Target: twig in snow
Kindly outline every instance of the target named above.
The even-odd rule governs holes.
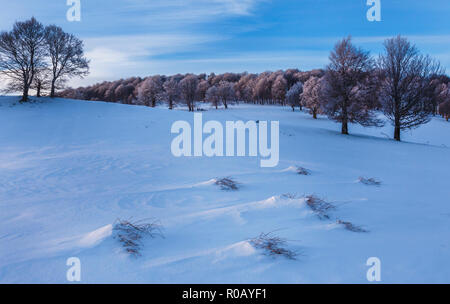
[[[238,183],[233,179],[231,177],[227,177],[225,178],[221,178],[216,180],[215,184],[219,186],[223,190],[232,190],[234,191],[239,189],[239,183]]]
[[[118,240],[121,244],[125,251],[134,257],[141,256],[142,245],[142,239],[147,236],[147,237],[154,238],[158,236],[163,237],[162,231],[162,226],[156,222],[146,222],[149,220],[142,220],[134,222],[131,222],[131,220],[124,220],[118,219],[115,223],[113,228],[114,232],[114,238]]]
[[[289,259],[295,260],[298,254],[295,252],[286,248],[285,248],[287,241],[284,239],[274,235],[270,232],[271,233],[261,233],[258,237],[254,238],[249,241],[252,246],[258,249],[264,250],[265,254],[271,256],[283,256]]]

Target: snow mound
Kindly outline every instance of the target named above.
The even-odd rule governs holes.
[[[87,248],[96,246],[106,238],[112,235],[113,225],[109,224],[105,226],[88,233],[81,238],[78,242],[78,245],[83,248]]]

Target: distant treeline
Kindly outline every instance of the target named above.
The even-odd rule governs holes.
[[[100,83],[92,86],[66,90],[59,93],[59,97],[143,105],[154,107],[160,102],[165,103],[171,110],[177,102],[187,105],[190,111],[196,111],[195,102],[208,102],[217,108],[222,104],[226,110],[231,102],[290,105],[292,109],[306,107],[315,119],[318,114],[325,114],[331,119],[341,123],[342,134],[348,134],[348,123],[355,123],[365,126],[381,126],[385,121],[380,119],[378,113],[382,111],[394,127],[394,138],[399,141],[402,130],[415,128],[429,121],[432,115],[439,113],[448,119],[450,115],[450,82],[439,62],[426,55],[422,55],[416,47],[403,37],[399,36],[384,41],[385,52],[376,58],[353,44],[350,36],[337,42],[329,57],[329,63],[324,70],[315,70],[303,72],[297,69],[256,74],[244,73],[207,74],[194,75],[194,74],[167,76],[156,75],[145,78],[132,78]]]
[[[288,92],[297,84],[303,84],[312,77],[322,78],[325,74],[324,70],[301,71],[297,69],[289,69],[285,71],[267,72],[258,74],[246,73],[202,74],[197,75],[191,74],[179,74],[171,76],[159,75],[144,78],[134,77],[109,82],[105,81],[88,87],[70,88],[57,94],[61,97],[76,99],[99,101],[116,102],[127,104],[135,104],[153,107],[159,102],[165,102],[169,104],[181,103],[186,104],[186,97],[191,94],[197,102],[210,102],[217,106],[222,103],[226,108],[229,102],[238,101],[259,104],[279,104],[286,105]],[[188,92],[193,90],[195,86],[195,92]]]

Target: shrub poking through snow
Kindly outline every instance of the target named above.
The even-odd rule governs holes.
[[[292,200],[297,198],[297,195],[295,194],[289,193],[285,193],[281,195],[281,198],[286,199],[290,199]]]
[[[341,220],[337,220],[337,224],[342,225],[346,228],[345,229],[349,230],[349,231],[362,233],[363,232],[367,232],[369,231],[364,229],[364,228],[355,225],[350,222],[343,221]]]
[[[141,256],[142,245],[142,238],[147,237],[154,238],[158,236],[163,237],[161,229],[162,229],[161,225],[155,222],[150,223],[145,220],[138,221],[132,222],[128,220],[124,220],[118,219],[114,225],[114,238],[118,240],[127,253],[134,257]]]
[[[225,178],[221,178],[216,180],[215,184],[219,186],[223,190],[228,190],[226,191],[232,190],[234,191],[239,189],[239,183],[238,183],[233,179],[231,177],[227,177]]]
[[[359,177],[358,180],[359,182],[364,184],[366,185],[377,186],[381,185],[381,181],[377,180],[373,178],[371,178]]]
[[[286,248],[285,247],[287,243],[285,239],[275,236],[271,233],[261,233],[258,237],[254,238],[249,241],[251,245],[257,249],[263,250],[265,255],[272,256],[283,256],[289,259],[295,260],[297,256],[297,253],[293,251]]]
[[[302,167],[297,167],[297,170],[296,170],[299,175],[303,175],[307,176],[311,174],[310,170],[307,169]]]
[[[336,207],[329,203],[321,199],[314,195],[310,195],[305,198],[305,200],[306,204],[310,207],[313,212],[321,219],[330,219],[330,217],[329,212],[330,212],[336,209]]]

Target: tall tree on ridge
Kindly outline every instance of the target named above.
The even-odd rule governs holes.
[[[51,25],[46,27],[45,32],[45,41],[51,63],[51,82],[50,97],[55,97],[55,91],[58,86],[62,84],[70,78],[77,76],[83,77],[89,74],[89,62],[84,55],[83,42],[71,34],[65,33],[59,26]]]
[[[29,91],[33,83],[37,71],[45,66],[45,61],[46,51],[44,45],[45,35],[44,30],[44,26],[33,17],[29,20],[22,22],[16,22],[13,27],[12,31],[8,32],[2,32],[0,35],[0,73],[5,76],[9,81],[7,90],[11,92],[19,90],[22,92],[22,96],[21,101],[28,101]]]
[[[432,80],[433,76],[443,73],[438,62],[434,61],[428,56],[421,55],[416,47],[405,38],[398,36],[391,39],[387,39],[384,44],[385,49],[385,53],[379,57],[378,64],[379,68],[382,72],[382,82],[380,94],[380,100],[382,104],[384,113],[394,126],[394,140],[401,141],[401,130],[416,128],[421,125],[428,122],[435,110],[436,99],[438,99],[436,92],[436,84]]]
[[[378,82],[376,81],[374,63],[368,53],[354,46],[351,41],[351,37],[347,37],[336,44],[330,55],[330,63],[327,67],[323,82],[322,93],[326,102],[323,105],[323,109],[330,119],[337,121],[341,123],[341,134],[348,134],[348,123],[358,123],[364,126],[379,126],[383,123],[376,118],[373,108],[375,103],[377,87]]]

